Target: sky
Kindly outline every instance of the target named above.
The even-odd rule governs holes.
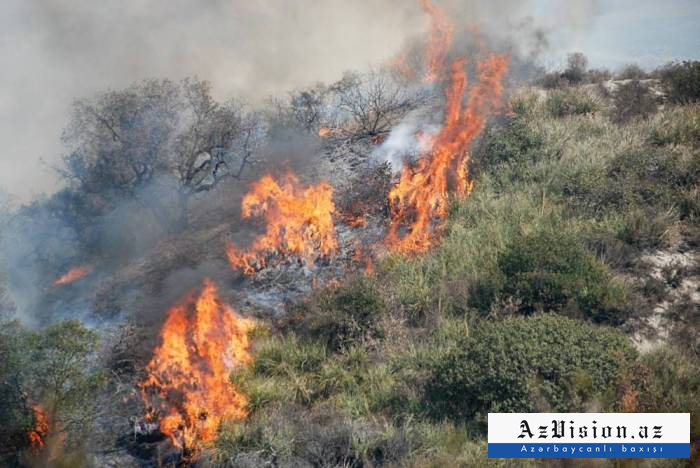
[[[2,0],[0,6],[0,191],[24,202],[59,189],[61,184],[53,169],[66,151],[60,140],[62,128],[66,126],[72,101],[109,89],[119,89],[136,80],[151,78],[181,79],[192,75],[211,81],[218,99],[242,96],[253,103],[275,93],[317,82],[330,82],[340,77],[345,70],[368,68],[394,56],[407,39],[425,30],[427,23],[417,1],[401,0],[295,0]],[[551,68],[562,64],[568,51],[584,51],[592,66],[614,69],[632,61],[651,68],[675,59],[700,59],[700,0],[433,0],[447,10],[460,28],[475,23],[501,36],[509,36],[520,48],[534,47],[533,31],[544,31],[548,46],[539,52],[540,63]]]

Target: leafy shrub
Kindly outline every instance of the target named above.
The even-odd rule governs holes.
[[[545,73],[540,79],[538,83],[542,87],[547,90],[560,89],[566,87],[569,83],[567,79],[563,76],[561,72],[555,72]]]
[[[622,334],[612,330],[558,316],[543,315],[530,318],[512,317],[503,321],[484,323],[471,338],[445,355],[433,368],[431,380],[427,384],[426,394],[435,417],[462,421],[474,419],[480,429],[485,428],[486,416],[488,412],[535,412],[539,411],[566,412],[581,411],[586,403],[596,399],[608,400],[615,394],[625,371],[635,358],[636,354],[628,339]]]
[[[475,162],[479,168],[487,170],[492,169],[500,164],[512,161],[521,162],[532,158],[534,153],[542,147],[543,143],[542,137],[529,128],[521,119],[514,119],[507,122],[501,127],[491,129],[485,135],[474,156]]]
[[[628,83],[621,84],[615,93],[613,101],[614,105],[613,120],[618,123],[623,123],[637,117],[645,118],[657,111],[656,101],[649,91],[647,87],[643,85],[636,79]]]
[[[599,99],[590,92],[582,89],[572,88],[568,89],[563,89],[550,91],[545,104],[545,108],[548,113],[554,117],[563,117],[573,115],[582,115],[594,113],[601,109]]]
[[[661,79],[670,101],[676,103],[690,103],[700,101],[700,61],[684,61],[680,63],[673,63],[666,66],[661,73]]]
[[[317,339],[334,351],[348,348],[354,344],[369,339],[381,338],[383,332],[380,325],[380,321],[386,310],[386,306],[375,280],[368,277],[359,276],[338,287],[329,287],[308,301],[304,306],[304,317],[299,326],[299,332]]]
[[[571,235],[563,232],[543,231],[523,235],[515,238],[497,261],[504,280],[502,295],[506,298],[512,298],[517,305],[517,310],[522,313],[531,314],[540,310],[549,311],[572,312],[576,311],[597,321],[619,322],[625,320],[623,308],[624,291],[614,280],[603,264],[593,257],[577,239]]]

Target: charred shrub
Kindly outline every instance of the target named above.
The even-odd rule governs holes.
[[[617,123],[623,123],[631,120],[634,118],[645,118],[653,114],[657,109],[656,101],[649,91],[650,90],[636,79],[630,82],[620,85],[613,99],[614,103],[613,120]]]
[[[532,314],[537,311],[552,311],[586,316],[596,321],[618,323],[624,321],[626,313],[623,309],[624,293],[623,289],[613,281],[612,276],[602,264],[572,235],[559,232],[544,231],[520,236],[513,240],[497,261],[504,279],[501,295],[504,299],[517,304],[517,311],[524,314]]]
[[[670,101],[676,103],[690,103],[700,101],[700,61],[685,61],[678,63],[673,63],[666,66],[661,72],[661,79]]]
[[[624,372],[637,355],[627,338],[622,334],[609,329],[559,316],[543,315],[531,318],[512,317],[502,321],[486,323],[477,329],[472,337],[457,345],[434,364],[426,393],[434,417],[465,421],[473,420],[477,430],[485,430],[487,413],[495,412],[579,411],[594,399],[605,399],[616,391]]]
[[[371,339],[382,338],[383,332],[380,325],[380,321],[386,310],[386,305],[375,280],[368,277],[358,276],[337,287],[329,287],[311,299],[302,306],[304,318],[299,326],[299,333],[319,340],[331,350],[336,351],[348,348],[356,343]]]

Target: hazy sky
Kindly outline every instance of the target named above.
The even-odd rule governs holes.
[[[359,69],[378,63],[393,55],[407,38],[423,30],[427,24],[416,1],[404,0],[155,0],[1,0],[0,11],[0,189],[25,201],[38,194],[54,192],[59,183],[49,167],[64,152],[60,142],[61,129],[65,126],[71,101],[106,89],[124,87],[132,81],[152,77],[178,79],[192,75],[212,81],[217,97],[224,98],[242,94],[254,99],[310,82],[335,80],[347,69]],[[547,32],[549,48],[541,58],[544,65],[555,66],[569,50],[583,50],[590,58],[591,65],[613,68],[633,61],[652,67],[677,58],[700,58],[700,0],[483,0],[434,0],[449,10],[451,16],[464,24],[477,22],[504,35],[537,28]],[[527,48],[528,37],[514,41]]]

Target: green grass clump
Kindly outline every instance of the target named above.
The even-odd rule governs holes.
[[[590,91],[580,88],[564,88],[550,91],[545,104],[546,111],[552,116],[558,118],[575,115],[580,115],[593,114],[601,109],[600,99]]]

